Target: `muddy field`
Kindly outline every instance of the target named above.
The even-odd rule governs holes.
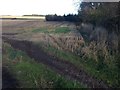
[[[47,22],[44,20],[2,20],[2,27],[3,31],[1,32],[5,33],[9,33],[12,32],[10,33],[20,32],[17,30],[25,31],[23,30],[27,30],[27,31],[31,29],[38,28],[47,27],[48,28],[52,28],[60,26],[65,26],[74,27],[74,25],[75,24],[71,23],[66,22],[68,23],[64,22],[49,22],[51,21]]]
[[[77,32],[76,27],[73,23],[67,22],[47,22],[43,20],[39,21],[40,20],[34,21],[36,20],[3,20],[2,32],[4,36],[6,36],[10,38],[25,40],[36,42],[40,42],[46,45],[49,45],[47,44],[54,46],[54,47],[59,49],[66,50],[73,52],[77,52],[76,50],[80,48],[80,46],[84,44],[84,41],[82,37],[78,31]],[[63,29],[67,27],[70,31],[67,32],[69,33],[52,33],[50,32],[54,32],[56,28],[59,28],[61,31],[62,27]],[[47,31],[49,33],[44,32],[43,30]],[[39,30],[35,32],[34,31],[34,30]]]
[[[47,22],[43,20],[3,20],[2,23],[3,23],[2,28],[2,34],[3,42],[8,43],[14,48],[18,50],[24,51],[29,57],[34,59],[35,61],[39,63],[43,63],[45,65],[49,68],[50,68],[54,71],[67,78],[72,80],[76,80],[81,83],[91,88],[96,87],[102,87],[106,88],[108,87],[107,84],[100,80],[98,80],[94,77],[89,75],[82,67],[80,68],[77,67],[68,61],[65,61],[56,57],[57,56],[53,56],[49,53],[44,52],[38,45],[40,45],[45,48],[49,46],[51,46],[56,49],[59,50],[66,51],[79,55],[79,48],[81,48],[84,44],[85,43],[83,38],[81,34],[77,31],[75,26],[73,23],[63,22]],[[3,67],[3,76],[5,81],[3,83],[4,85],[2,86],[7,87],[11,86],[9,85],[6,86],[10,80],[6,78],[11,78],[12,82],[13,80],[13,84],[11,83],[12,85],[16,87],[18,84],[18,83],[11,75],[10,76],[8,71],[6,71],[4,64]],[[9,75],[4,75],[7,74]]]
[[[50,68],[54,70],[60,74],[67,76],[72,79],[78,80],[80,82],[86,85],[87,87],[91,88],[95,87],[93,88],[103,88],[101,87],[107,88],[107,87],[102,81],[98,81],[93,77],[92,77],[82,70],[82,68],[79,68],[79,69],[75,67],[75,66],[68,62],[62,61],[64,60],[59,60],[58,58],[50,57],[52,56],[48,55],[45,53],[39,48],[31,42],[25,41],[18,41],[10,39],[4,38],[2,39],[6,40],[4,41],[10,43],[11,45],[12,46],[17,49],[21,50],[27,53],[29,57],[33,58],[37,61],[46,65]]]

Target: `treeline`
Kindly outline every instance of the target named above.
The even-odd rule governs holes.
[[[114,87],[120,87],[120,77],[119,79],[120,73],[120,37],[120,2],[83,2],[79,4],[81,5],[80,6],[78,12],[78,16],[82,19],[83,23],[89,23],[93,25],[93,27],[91,31],[90,32],[86,32],[90,30],[85,30],[81,28],[79,30],[80,32],[86,39],[87,44],[86,44],[85,48],[88,47],[85,50],[86,54],[86,58],[84,60],[87,58],[89,61],[96,61],[95,64],[97,67],[98,71],[100,71],[104,72],[104,76],[106,73],[106,78],[103,79],[107,79],[111,82],[111,86]],[[92,35],[94,39],[93,40],[89,40],[89,39]],[[108,79],[107,77],[110,77],[112,76],[112,78]],[[102,27],[106,29],[99,28],[97,27]],[[102,72],[101,74],[103,75]],[[95,70],[95,67],[94,68]]]
[[[79,16],[75,14],[76,15],[70,14],[61,16],[59,15],[54,14],[56,15],[46,15],[46,21],[63,21],[76,22],[80,22]]]
[[[120,14],[120,7],[119,9],[120,5],[120,2],[100,2],[102,3],[96,2],[82,2],[80,5],[80,10],[79,8],[78,13],[79,17],[84,21],[82,22],[87,22],[91,23],[95,25],[101,25],[106,27],[107,28],[111,29],[112,26],[114,29],[115,28],[117,27],[118,28],[116,25],[118,25],[120,18],[119,20]],[[110,28],[109,26],[111,26]]]

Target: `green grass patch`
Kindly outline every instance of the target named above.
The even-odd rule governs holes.
[[[56,28],[51,30],[44,28],[43,28],[32,30],[32,32],[37,33],[51,33],[56,34],[65,33],[63,34],[70,32],[71,30],[67,27],[58,27]]]
[[[55,29],[54,33],[66,33],[70,32],[70,29],[67,27],[59,27]]]
[[[8,66],[8,70],[13,74],[15,78],[19,81],[21,89],[22,88],[83,88],[84,86],[79,83],[79,82],[71,80],[69,80],[62,76],[58,74],[49,68],[44,65],[40,63],[38,63],[26,55],[27,54],[19,50],[16,50],[9,45],[10,44],[4,43],[3,44],[3,59],[4,65],[7,65]]]

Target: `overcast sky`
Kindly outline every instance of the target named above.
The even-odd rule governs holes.
[[[0,0],[0,15],[19,15],[34,14],[40,14],[44,15],[49,14],[55,14],[55,13],[59,15],[67,14],[71,13],[76,14],[77,12],[78,7],[77,7],[75,3],[79,1],[79,2],[83,1],[92,2],[115,2],[120,0]]]
[[[67,14],[69,13],[73,13],[73,14],[77,13],[77,9],[75,4],[75,1],[79,1],[77,0],[0,0],[0,15],[18,15],[33,14],[40,14],[44,15],[49,14],[55,14],[55,13],[59,15]]]

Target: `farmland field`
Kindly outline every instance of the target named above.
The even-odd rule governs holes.
[[[50,21],[48,22],[44,20],[3,20],[2,23],[2,39],[3,45],[2,49],[3,55],[2,59],[3,65],[3,88],[8,87],[34,88],[83,88],[87,87],[94,88],[92,87],[98,88],[99,87],[105,88],[113,86],[114,84],[117,85],[117,82],[115,78],[111,79],[111,75],[107,77],[107,74],[102,71],[99,71],[95,68],[93,68],[97,66],[91,61],[82,59],[80,50],[86,45],[85,40],[85,39],[82,35],[77,29],[76,31],[76,27],[73,23],[67,22],[58,22]],[[113,76],[117,74],[113,72]]]

